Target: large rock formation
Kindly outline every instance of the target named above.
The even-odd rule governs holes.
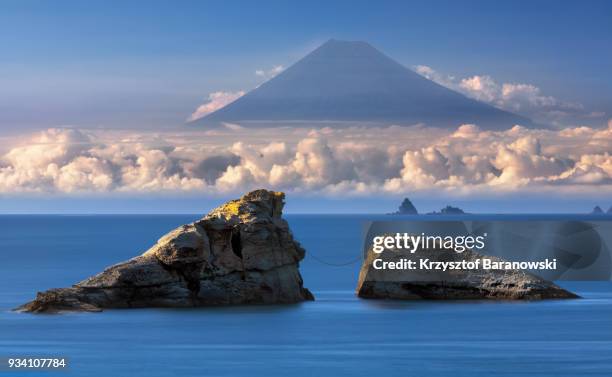
[[[559,287],[553,283],[521,270],[483,269],[482,262],[485,258],[496,261],[503,261],[494,257],[486,257],[471,251],[458,253],[451,249],[421,249],[412,253],[401,250],[390,249],[377,254],[369,250],[360,272],[356,295],[362,298],[381,299],[439,299],[448,300],[471,299],[531,300],[544,299],[578,298],[578,296]],[[419,267],[419,259],[440,262],[480,261],[480,268],[471,270],[461,269],[443,271],[419,269],[414,270],[396,269],[376,270],[371,263],[378,258],[391,263],[406,260],[414,260]]]
[[[293,237],[287,223],[281,216],[284,203],[284,193],[264,190],[256,190],[217,208],[202,219],[190,224],[181,226],[162,237],[156,244],[142,255],[110,267],[98,274],[82,281],[69,288],[53,289],[38,293],[35,300],[17,309],[29,312],[98,311],[106,308],[169,307],[185,307],[242,304],[289,304],[314,299],[311,293],[304,287],[298,268],[299,261],[303,259],[305,251]]]

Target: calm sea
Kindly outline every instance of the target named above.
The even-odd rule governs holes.
[[[219,308],[111,310],[96,314],[36,315],[15,313],[11,309],[33,298],[36,291],[70,285],[113,264],[141,253],[172,228],[199,218],[195,215],[133,216],[0,216],[0,358],[18,355],[53,355],[69,357],[70,371],[42,373],[48,375],[100,376],[410,376],[612,376],[612,284],[608,282],[576,282],[561,284],[584,297],[580,300],[533,302],[395,302],[358,300],[354,295],[360,259],[362,225],[373,216],[298,215],[287,216],[296,237],[307,248],[307,256],[300,267],[306,284],[315,294],[317,301],[297,305]],[[37,375],[31,371],[12,375]],[[541,216],[537,219],[558,218],[554,216]]]

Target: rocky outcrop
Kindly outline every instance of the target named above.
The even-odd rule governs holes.
[[[406,300],[421,299],[444,300],[476,299],[525,300],[577,298],[578,296],[561,288],[553,283],[521,270],[482,269],[482,260],[486,258],[496,261],[502,260],[494,257],[486,257],[471,251],[458,253],[451,249],[437,249],[425,250],[421,249],[412,254],[408,252],[396,250],[386,250],[380,254],[375,254],[370,250],[361,269],[356,293],[359,297],[373,299],[401,299]],[[481,268],[471,270],[461,269],[444,271],[419,269],[413,270],[395,269],[376,270],[371,263],[378,258],[391,263],[406,260],[414,260],[418,267],[420,259],[443,262],[475,261],[479,259]]]
[[[418,212],[416,208],[409,199],[410,198],[404,198],[404,199],[396,212],[390,213],[390,215],[418,215]]]
[[[601,215],[599,214],[604,214],[604,212],[600,206],[595,206],[591,213],[592,214]]]
[[[82,281],[69,288],[53,289],[38,293],[36,299],[22,306],[18,310],[29,312],[98,311],[107,308],[173,307],[187,307],[244,304],[286,304],[315,299],[305,287],[298,269],[299,261],[304,258],[305,251],[293,237],[287,222],[281,217],[285,194],[264,190],[256,190],[216,208],[205,217],[191,224],[181,226],[162,237],[155,245],[141,255],[110,267],[98,274]]]
[[[459,215],[466,214],[462,209],[448,205],[447,206],[443,208],[438,212],[434,211],[427,214],[429,215]]]

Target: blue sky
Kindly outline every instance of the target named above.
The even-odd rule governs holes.
[[[604,1],[567,2],[557,1],[504,2],[479,1],[377,2],[363,1],[307,2],[265,1],[180,1],[113,2],[103,1],[4,1],[0,6],[0,126],[4,134],[19,130],[64,125],[80,127],[143,128],[166,128],[179,126],[211,92],[251,89],[262,81],[254,71],[280,65],[287,66],[329,38],[367,41],[406,66],[426,65],[446,74],[462,77],[487,74],[501,82],[523,82],[535,85],[547,94],[566,101],[580,103],[588,110],[612,114],[612,48],[612,3]]]

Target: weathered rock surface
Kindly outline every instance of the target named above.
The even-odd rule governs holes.
[[[284,201],[284,193],[262,190],[256,190],[216,208],[205,217],[191,224],[181,226],[162,237],[156,244],[143,254],[127,261],[109,267],[102,272],[80,282],[69,288],[53,289],[38,293],[36,299],[16,309],[28,312],[98,311],[106,308],[173,307],[186,307],[243,304],[286,304],[315,299],[305,287],[298,269],[299,263],[304,257],[305,251],[293,237],[286,221],[281,218]]]
[[[356,293],[359,297],[374,299],[401,299],[406,300],[421,299],[444,300],[477,299],[526,300],[578,298],[578,296],[561,288],[553,283],[521,270],[495,270],[482,268],[482,259],[502,260],[494,257],[486,257],[471,251],[458,253],[451,249],[435,249],[425,250],[421,249],[412,254],[404,251],[386,250],[380,254],[375,254],[370,250],[361,269]],[[386,261],[415,260],[418,266],[420,258],[443,262],[464,260],[469,261],[481,260],[480,269],[468,270],[449,270],[445,271],[433,270],[376,270],[371,263],[378,258]]]

